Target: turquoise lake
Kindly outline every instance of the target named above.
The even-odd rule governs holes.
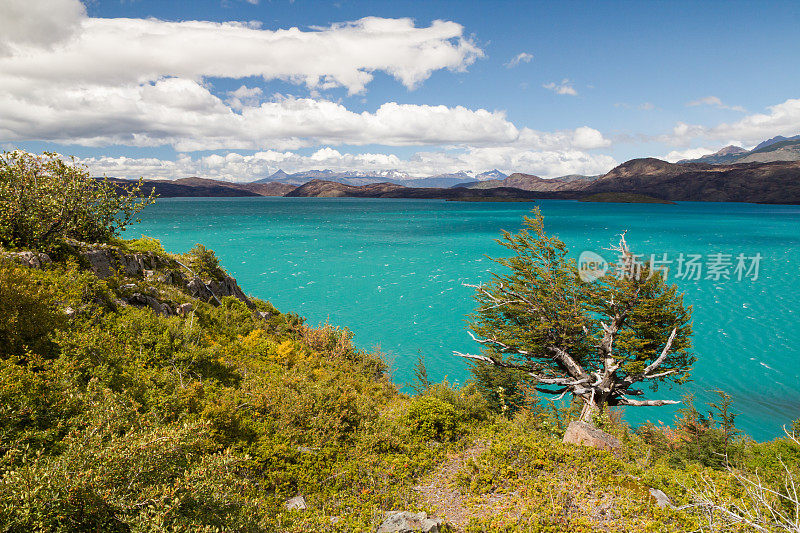
[[[500,256],[505,250],[493,242],[502,229],[517,231],[533,203],[451,202],[428,200],[289,198],[196,198],[188,199],[162,199],[142,213],[142,223],[128,231],[127,238],[145,234],[160,239],[167,250],[183,253],[199,242],[214,250],[227,270],[236,277],[245,292],[267,300],[282,311],[302,314],[312,326],[327,321],[353,330],[358,347],[380,347],[392,361],[394,382],[401,384],[411,380],[411,369],[418,353],[425,353],[431,376],[463,382],[468,376],[465,362],[451,355],[454,350],[466,352],[480,350],[466,333],[464,316],[473,309],[472,290],[462,285],[488,279],[490,270],[500,268],[485,256]],[[781,435],[781,426],[800,417],[800,207],[718,203],[681,203],[677,205],[603,204],[554,201],[536,201],[545,216],[546,230],[565,241],[575,257],[587,249],[613,261],[614,257],[607,249],[624,229],[635,252],[675,261],[680,255],[700,254],[705,268],[710,254],[730,254],[729,280],[706,279],[707,267],[699,280],[675,279],[673,262],[669,280],[676,281],[694,310],[694,347],[697,358],[691,383],[681,387],[663,388],[647,397],[677,399],[687,392],[695,393],[699,408],[712,398],[711,390],[722,389],[733,396],[738,426],[759,441]],[[674,409],[669,407],[627,408],[626,419],[634,424],[648,420],[672,423]],[[760,254],[758,280],[752,272],[738,281],[735,269],[738,254],[750,258]]]

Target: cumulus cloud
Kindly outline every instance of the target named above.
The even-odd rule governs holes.
[[[515,56],[510,60],[504,64],[505,67],[510,69],[515,67],[522,63],[529,63],[533,59],[533,55],[529,53],[525,52],[521,52]]]
[[[96,19],[86,17],[83,6],[75,0],[28,1],[25,5],[33,15],[22,15],[21,1],[13,0],[10,13],[1,24],[25,29],[32,24],[45,29],[57,23],[74,29],[69,35],[51,31],[47,43],[29,31],[10,31],[0,37],[8,53],[0,58],[0,138],[12,141],[39,140],[95,146],[117,145],[140,146],[170,145],[180,151],[215,149],[291,149],[322,144],[372,144],[409,145],[513,142],[520,132],[501,112],[441,106],[407,105],[387,102],[372,112],[357,113],[324,98],[265,97],[261,88],[246,85],[220,96],[214,94],[213,77],[240,79],[256,76],[302,84],[316,91],[342,86],[352,93],[364,90],[376,71],[384,71],[411,89],[439,69],[462,70],[484,53],[464,36],[461,24],[436,20],[427,27],[416,27],[411,19],[384,19],[373,17],[311,29],[263,30],[249,23],[170,22],[153,19]]]
[[[588,149],[604,147],[610,144],[597,130],[586,127],[564,132],[541,133],[527,128],[518,129],[501,111],[473,110],[460,106],[439,106],[385,103],[372,112],[353,112],[341,104],[327,100],[274,95],[263,102],[261,89],[243,86],[227,94],[227,103],[197,82],[179,78],[167,78],[143,85],[85,88],[53,92],[50,87],[38,87],[23,95],[0,92],[0,137],[19,140],[40,140],[96,146],[112,145],[145,146],[171,145],[178,151],[218,149],[290,149],[327,144],[381,144],[394,146],[455,144],[470,145],[514,144],[537,149],[571,148]]]
[[[39,49],[50,50],[56,44],[70,38],[77,30],[86,13],[83,4],[78,0],[57,0],[53,2],[21,0],[4,0],[0,20],[0,57],[16,53],[22,50]]]
[[[463,34],[463,26],[454,22],[437,20],[427,27],[416,27],[411,18],[387,19],[371,17],[303,31],[297,28],[270,30],[260,29],[257,24],[234,22],[221,23],[198,21],[172,22],[153,19],[103,19],[82,17],[74,37],[50,49],[43,49],[18,32],[2,38],[17,52],[0,61],[4,78],[17,78],[34,83],[71,84],[75,86],[141,84],[169,76],[198,81],[208,77],[238,78],[259,76],[266,80],[279,79],[323,89],[345,87],[351,94],[363,91],[376,71],[384,71],[411,89],[440,69],[463,70],[484,53]],[[60,22],[60,12],[75,4],[74,0],[29,1],[43,29]],[[18,17],[24,23],[29,17],[7,16],[5,24],[13,28]]]
[[[716,150],[709,149],[700,147],[701,148],[691,148],[684,150],[674,150],[659,158],[672,163],[674,163],[686,159],[694,159],[714,153]]]
[[[723,103],[720,98],[713,96],[708,96],[700,99],[688,102],[686,105],[690,107],[703,106],[708,106],[715,107],[721,109],[731,110],[739,112],[746,112],[746,109],[741,106],[731,106]]]
[[[256,105],[260,102],[263,91],[260,87],[248,87],[242,84],[238,89],[228,92],[228,98],[226,102],[231,108],[240,110],[247,106],[252,106]]]
[[[735,122],[725,123],[710,127],[699,125],[693,125],[680,122],[674,127],[671,135],[662,136],[664,141],[684,145],[692,142],[697,139],[708,139],[743,146],[754,145],[761,141],[778,135],[791,136],[800,134],[800,99],[789,99],[782,103],[767,107],[767,112],[748,115]]]
[[[478,144],[514,142],[519,136],[519,130],[500,111],[472,110],[459,106],[455,107],[385,103],[373,112],[353,112],[341,104],[327,100],[276,96],[257,104],[261,92],[244,87],[229,94],[229,105],[197,82],[176,78],[167,78],[154,83],[134,86],[75,90],[54,94],[46,87],[23,96],[0,96],[0,136],[12,139],[36,139],[93,146],[116,144],[135,146],[171,145],[180,151],[215,149],[291,149],[322,144],[361,144],[410,145],[471,143]]]
[[[367,18],[322,27],[267,30],[254,23],[89,18],[78,0],[8,0],[10,6],[0,23],[0,140],[13,142],[40,141],[89,146],[171,146],[178,152],[209,150],[256,150],[256,155],[231,154],[204,158],[181,157],[175,161],[124,158],[91,160],[98,170],[112,175],[177,177],[194,174],[225,178],[261,176],[261,170],[285,166],[299,170],[312,167],[383,169],[400,169],[420,176],[461,169],[520,168],[545,175],[598,171],[614,160],[585,152],[611,145],[599,131],[588,127],[545,133],[511,123],[502,110],[470,109],[461,106],[417,105],[388,102],[366,111],[357,112],[320,94],[328,89],[343,88],[352,94],[364,92],[376,72],[384,72],[411,90],[438,70],[462,71],[484,54],[455,22],[437,20],[420,28],[410,19]],[[392,155],[339,153],[333,146],[369,144],[432,147],[403,161]],[[311,97],[268,94],[256,78],[280,80],[309,88]],[[243,80],[239,88],[218,94],[213,85],[220,78]],[[300,156],[294,150],[307,147],[321,147],[310,156]],[[566,78],[557,92],[575,94]],[[517,64],[531,60],[525,51],[511,60]]]
[[[551,82],[543,85],[542,87],[553,91],[557,94],[562,95],[570,95],[575,96],[578,94],[572,83],[569,79],[565,78],[559,83]]]
[[[397,171],[406,173],[413,178],[467,170],[478,172],[497,168],[506,172],[522,171],[548,177],[572,174],[597,174],[606,172],[618,164],[611,156],[592,154],[574,149],[563,151],[535,151],[506,146],[475,148],[460,150],[418,152],[404,160],[393,154],[373,153],[354,154],[341,152],[330,147],[324,147],[307,156],[290,151],[264,151],[245,156],[234,152],[223,155],[215,154],[202,157],[180,156],[174,161],[151,158],[108,157],[88,158],[81,160],[94,174],[130,178],[140,177],[170,179],[194,176],[242,182],[268,177],[280,168],[289,173],[314,169],[329,169],[337,171]]]

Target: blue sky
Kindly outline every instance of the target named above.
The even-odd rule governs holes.
[[[237,180],[257,179],[281,167],[290,171],[323,166],[380,171],[395,169],[417,176],[462,170],[479,172],[494,167],[549,176],[571,173],[598,173],[633,157],[654,156],[672,159],[713,151],[731,142],[750,147],[766,137],[800,133],[799,2],[421,2],[193,1],[104,1],[52,0],[45,2],[9,0],[12,5],[0,54],[0,145],[33,150],[51,149],[82,157],[95,173],[169,178],[195,174]],[[277,32],[294,27],[317,43],[276,44]],[[275,71],[268,47],[290,46],[293,60]],[[189,21],[244,22],[240,29],[192,26]],[[378,69],[369,49],[375,41],[375,55],[390,58]],[[319,82],[306,78],[311,64]],[[232,103],[236,89],[242,90],[239,104]],[[200,40],[212,50],[194,50]],[[360,71],[372,79],[353,81]],[[360,21],[372,16],[370,27]],[[364,38],[365,33],[386,39]]]

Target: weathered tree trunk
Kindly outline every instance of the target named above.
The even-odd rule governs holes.
[[[581,399],[583,402],[583,407],[579,419],[579,421],[594,425],[593,421],[595,413],[600,412],[600,407],[595,403],[589,400]]]

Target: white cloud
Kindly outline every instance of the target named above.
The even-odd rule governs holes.
[[[468,145],[516,144],[537,149],[576,148],[585,149],[604,147],[610,144],[598,131],[585,127],[573,131],[544,133],[524,128],[520,130],[499,111],[471,110],[460,106],[456,107],[386,103],[372,112],[353,112],[341,104],[327,100],[274,96],[262,102],[260,89],[243,86],[228,94],[228,104],[197,82],[178,78],[166,78],[151,84],[114,87],[95,87],[54,92],[50,87],[41,87],[23,95],[9,94],[0,89],[0,138],[19,140],[39,140],[95,146],[111,145],[148,146],[170,145],[179,151],[218,149],[290,149],[327,144],[433,145],[451,144]]]
[[[257,24],[234,22],[221,23],[198,21],[171,22],[154,19],[115,19],[81,18],[74,36],[51,49],[44,49],[17,32],[6,38],[6,46],[14,48],[14,54],[0,60],[0,71],[5,79],[16,79],[34,84],[53,83],[63,86],[115,86],[148,83],[168,76],[198,81],[208,77],[238,78],[260,76],[266,80],[279,79],[319,89],[346,87],[351,94],[363,91],[376,71],[384,71],[411,89],[440,69],[463,70],[484,53],[463,34],[463,26],[454,22],[437,20],[427,27],[416,27],[411,19],[366,18],[303,31],[297,28],[270,30],[259,29]],[[60,23],[61,12],[74,5],[74,0],[29,1],[44,28]],[[4,16],[9,28],[29,19],[12,14],[11,20]]]
[[[710,106],[715,107],[721,109],[731,110],[739,112],[746,112],[746,109],[741,106],[732,106],[724,104],[721,99],[715,96],[708,96],[703,98],[689,102],[685,105],[692,107],[699,106]]]
[[[52,46],[69,38],[77,31],[81,22],[85,16],[85,8],[79,0],[34,1],[26,0],[4,0],[1,7],[2,13],[0,17],[0,57],[13,54],[23,50],[39,49],[50,50]]]
[[[364,91],[376,72],[384,72],[412,90],[439,69],[463,70],[484,54],[455,22],[435,21],[426,27],[417,27],[411,19],[366,18],[319,28],[264,30],[257,23],[88,18],[78,0],[5,0],[13,3],[0,22],[0,140],[7,142],[42,141],[89,146],[171,146],[179,152],[206,150],[257,150],[255,157],[236,154],[195,159],[183,155],[176,161],[124,158],[91,160],[100,170],[116,175],[209,175],[216,177],[258,176],[261,169],[289,165],[298,170],[308,167],[406,169],[416,175],[429,175],[461,168],[523,170],[548,175],[597,171],[613,163],[612,158],[585,153],[611,144],[599,131],[588,127],[544,133],[511,123],[501,110],[469,109],[461,106],[417,105],[389,102],[360,113],[320,95],[321,91],[342,87],[352,94]],[[407,160],[384,154],[351,155],[334,150],[335,145],[431,146]],[[311,98],[267,94],[252,77],[285,81],[309,88]],[[238,89],[216,94],[214,78],[243,80]],[[304,147],[321,147],[313,156],[300,156],[291,151]],[[576,94],[566,78],[556,92]],[[524,51],[514,59],[517,63],[531,60]]]
[[[501,112],[454,107],[385,103],[373,112],[354,113],[341,104],[325,100],[276,96],[260,104],[251,101],[259,97],[259,92],[241,88],[230,94],[230,107],[197,82],[169,77],[151,84],[128,87],[99,88],[67,91],[55,94],[47,88],[22,96],[0,96],[0,138],[30,140],[35,139],[95,146],[118,144],[133,146],[155,146],[168,144],[180,151],[212,149],[287,149],[324,144],[364,144],[411,145],[508,143],[518,139],[519,131]]]
[[[560,83],[551,82],[543,85],[543,89],[544,88],[551,90],[560,95],[569,95],[576,96],[578,93],[574,88],[571,81],[565,77]]]
[[[510,60],[504,64],[505,67],[510,69],[515,67],[522,63],[529,63],[533,59],[533,55],[529,53],[525,52],[521,52],[515,56]]]
[[[377,144],[400,145],[505,143],[514,141],[520,132],[500,111],[472,110],[461,107],[406,105],[387,102],[372,112],[357,113],[324,98],[264,97],[262,88],[243,85],[219,98],[208,78],[219,77],[238,79],[254,76],[303,84],[315,91],[344,86],[352,93],[363,90],[375,71],[384,71],[411,89],[439,69],[461,70],[483,54],[463,33],[462,25],[438,20],[419,29],[410,19],[384,19],[372,17],[310,30],[261,30],[254,24],[87,18],[80,3],[74,0],[26,1],[42,26],[63,22],[78,29],[42,46],[41,39],[23,38],[12,32],[2,39],[10,55],[0,57],[0,139],[8,141],[39,140],[97,146],[114,144],[133,146],[171,145],[179,151],[210,149],[287,149],[324,144]],[[2,19],[9,27],[36,24],[19,9]]]
[[[262,89],[258,87],[249,88],[242,84],[237,90],[227,92],[228,98],[226,101],[232,109],[240,110],[247,106],[255,106],[261,101],[261,97],[263,93]]]
[[[674,150],[659,158],[672,163],[674,163],[684,159],[695,159],[715,152],[715,150],[704,148],[690,148],[685,150]]]
[[[800,133],[800,99],[789,99],[782,103],[767,107],[767,112],[748,115],[733,123],[724,123],[711,127],[699,125],[692,125],[680,122],[674,127],[671,135],[663,136],[662,140],[677,144],[687,144],[697,139],[705,139],[718,141],[741,146],[749,146],[777,135],[792,136]]]
[[[374,153],[352,154],[325,147],[307,156],[288,151],[264,151],[249,155],[234,153],[193,158],[183,154],[175,162],[153,158],[106,157],[88,158],[82,160],[95,175],[135,178],[139,177],[172,179],[195,176],[233,181],[246,182],[266,177],[280,169],[289,172],[317,169],[375,171],[396,170],[417,177],[468,170],[479,172],[497,168],[508,173],[519,171],[549,177],[571,174],[601,174],[616,166],[617,162],[609,156],[590,154],[579,150],[535,151],[506,146],[475,148],[460,150],[419,152],[406,159],[402,159],[393,154]]]

